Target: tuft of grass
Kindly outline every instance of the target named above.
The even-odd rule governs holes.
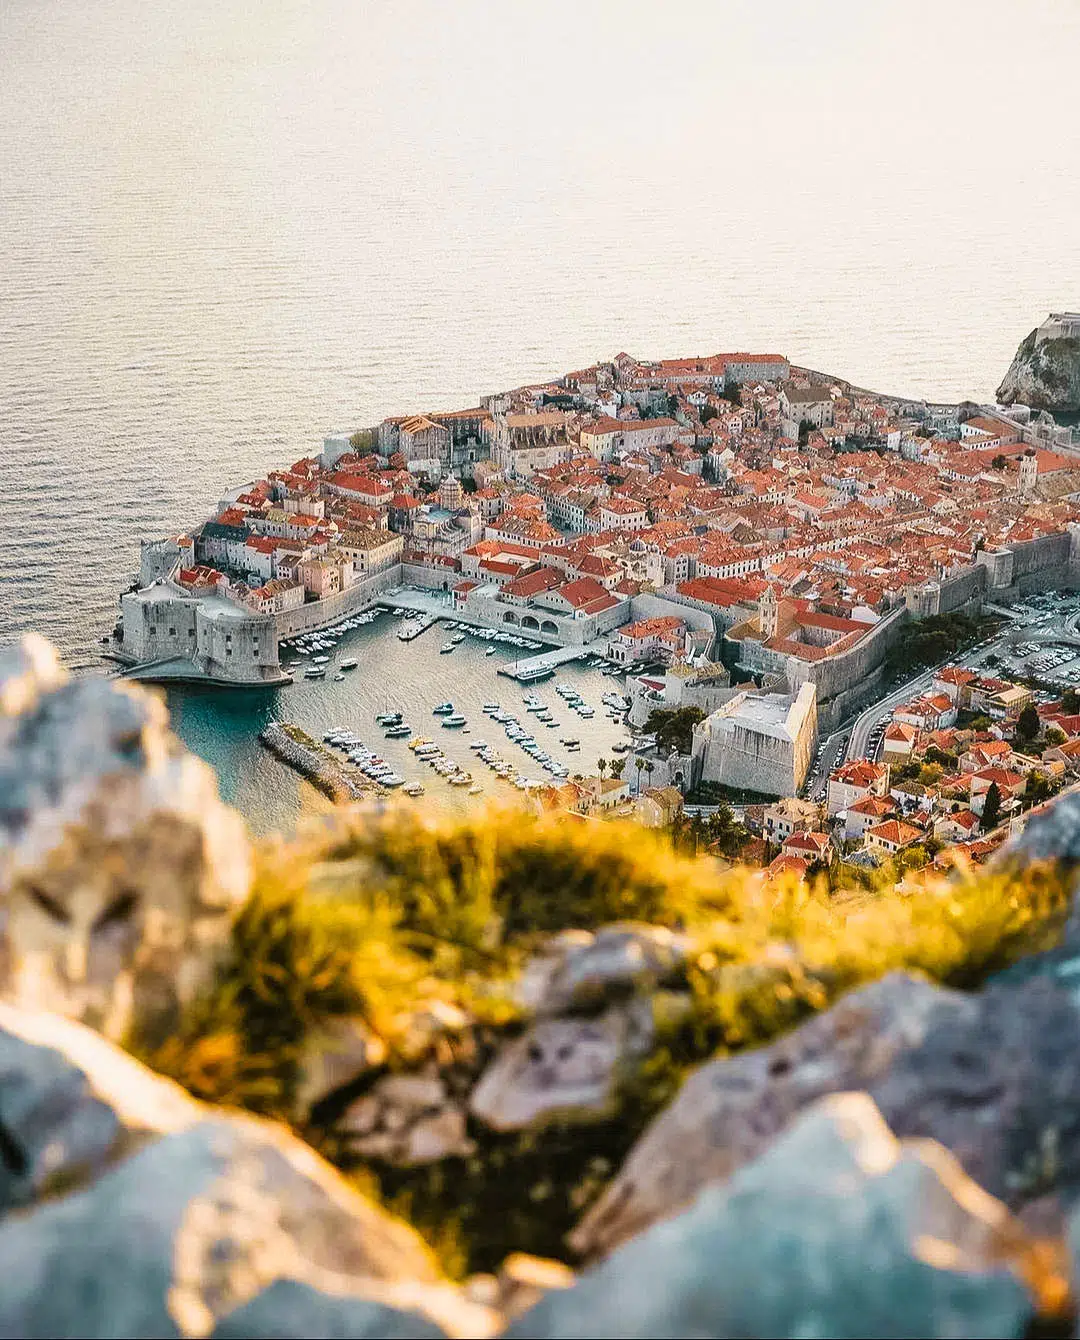
[[[214,985],[189,1007],[175,1036],[156,1049],[132,1039],[132,1048],[151,1066],[177,1079],[197,1096],[296,1122],[295,1085],[305,1041],[335,1016],[358,1016],[388,1043],[390,1068],[410,1064],[399,1031],[411,1007],[436,998],[462,1005],[477,1020],[471,1045],[454,1054],[455,1092],[470,1084],[499,1043],[522,1025],[509,996],[509,980],[539,940],[553,932],[633,919],[684,929],[694,949],[676,989],[691,1001],[659,1031],[653,1052],[625,1083],[614,1118],[588,1126],[554,1124],[541,1131],[501,1136],[471,1124],[476,1156],[411,1170],[357,1162],[335,1143],[332,1126],[303,1132],[365,1189],[414,1223],[454,1275],[493,1268],[512,1250],[566,1258],[564,1236],[604,1186],[650,1118],[672,1097],[690,1069],[710,1057],[765,1044],[844,993],[896,969],[917,972],[945,985],[969,990],[1022,957],[1054,945],[1068,910],[1068,877],[1054,865],[959,867],[949,874],[909,873],[901,889],[863,876],[858,889],[763,883],[758,873],[675,854],[665,839],[635,826],[499,811],[429,824],[395,809],[381,816],[343,816],[287,846],[277,841],[260,850],[254,891],[236,919],[228,953]]]

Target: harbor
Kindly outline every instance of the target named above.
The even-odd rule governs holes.
[[[595,775],[598,760],[618,758],[630,737],[612,706],[623,682],[594,665],[573,658],[559,663],[557,675],[536,684],[519,684],[499,672],[541,654],[541,648],[519,645],[532,640],[478,628],[467,629],[444,604],[442,622],[408,641],[397,636],[414,615],[432,613],[392,603],[351,618],[347,626],[318,634],[323,650],[290,647],[285,654],[294,682],[270,693],[225,693],[191,685],[167,689],[175,729],[186,745],[217,768],[224,795],[242,811],[256,831],[290,830],[305,816],[323,811],[328,802],[258,744],[258,735],[272,721],[293,723],[343,763],[356,764],[324,737],[333,731],[356,738],[349,751],[370,751],[369,764],[378,758],[402,782],[387,789],[408,798],[410,787],[422,786],[422,793],[411,798],[419,813],[453,813],[490,800],[510,799],[527,791],[515,782],[545,784],[559,779],[536,755],[546,754],[556,769]],[[431,741],[441,752],[444,775],[408,745],[412,740]],[[483,743],[514,778],[503,778],[470,746]],[[408,731],[393,734],[376,720],[398,714]],[[464,717],[462,725],[443,726],[434,708],[450,703],[446,717]],[[559,687],[579,696],[580,710],[570,706]],[[486,705],[517,721],[496,721]],[[467,785],[455,779],[465,772],[473,774]],[[364,772],[370,786],[380,780]],[[555,724],[536,719],[544,714]]]

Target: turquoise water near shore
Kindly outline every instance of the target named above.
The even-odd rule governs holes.
[[[486,644],[470,637],[449,654],[439,652],[448,637],[440,623],[409,643],[396,637],[399,621],[387,613],[368,626],[345,633],[332,654],[326,680],[298,680],[273,691],[227,691],[181,686],[167,692],[175,730],[187,746],[217,769],[223,796],[242,810],[254,831],[292,830],[300,818],[326,810],[326,800],[260,746],[256,735],[271,718],[296,724],[318,739],[335,726],[353,730],[408,779],[423,781],[427,794],[411,803],[424,813],[452,813],[486,800],[515,798],[520,794],[471,757],[470,742],[484,738],[527,776],[542,779],[549,776],[482,713],[483,703],[496,700],[525,723],[524,697],[532,693],[552,707],[560,726],[553,730],[537,724],[532,732],[549,753],[575,772],[594,772],[599,757],[614,758],[610,745],[625,738],[625,730],[606,716],[601,697],[623,682],[573,663],[560,667],[553,678],[527,687],[497,673],[498,667],[529,653],[497,643],[494,655],[484,655]],[[451,758],[467,767],[484,787],[483,797],[469,797],[464,788],[453,788],[407,749],[408,739],[385,740],[374,716],[388,710],[402,711],[415,733],[436,742]],[[571,682],[597,714],[586,720],[568,708],[554,690],[556,683]],[[468,731],[444,729],[431,709],[447,699],[467,718]],[[353,656],[360,664],[340,682],[333,681],[334,665]],[[581,752],[571,753],[559,743],[562,737],[581,740]]]

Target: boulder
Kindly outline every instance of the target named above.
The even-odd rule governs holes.
[[[386,1060],[387,1046],[362,1020],[344,1017],[330,1021],[322,1028],[311,1032],[305,1038],[297,1087],[297,1102],[302,1112],[308,1113],[323,1100]]]
[[[467,1157],[475,1152],[475,1144],[467,1135],[465,1110],[451,1098],[442,1079],[436,1074],[402,1074],[385,1075],[366,1093],[349,1105],[336,1126],[352,1154],[400,1166],[419,1166],[452,1157]]]
[[[652,1003],[646,998],[612,1007],[596,1017],[539,1019],[524,1034],[505,1045],[483,1075],[470,1096],[469,1109],[473,1116],[491,1129],[503,1132],[539,1127],[550,1120],[575,1121],[601,1120],[612,1115],[621,1079],[648,1050],[655,1034]]]
[[[688,938],[661,927],[627,921],[604,926],[591,935],[585,932],[573,932],[555,939],[548,952],[526,968],[524,980],[543,985],[535,994],[534,1010],[538,1016],[556,1016],[596,1007],[669,982],[687,960]]]
[[[843,998],[837,1005],[766,1047],[706,1064],[691,1076],[670,1106],[655,1119],[635,1145],[618,1175],[570,1236],[572,1247],[591,1259],[689,1203],[703,1182],[726,1179],[762,1152],[805,1107],[824,1094],[858,1086],[868,1091],[898,1137],[929,1136],[951,1150],[972,1177],[1015,1209],[1051,1190],[1072,1194],[1080,1185],[1080,1072],[1074,1062],[1080,1048],[1080,1013],[1070,994],[1051,980],[1034,979],[1020,987],[995,986],[972,996],[942,989],[897,973]]]
[[[51,1010],[85,1021],[114,1039],[124,1036],[135,1017],[148,1033],[165,1034],[180,1008],[208,978],[227,939],[232,912],[249,890],[250,856],[243,820],[220,802],[213,770],[183,750],[169,731],[163,701],[138,687],[95,678],[68,680],[47,643],[30,636],[0,656],[0,993],[22,1005]]]
[[[129,1151],[156,1137],[185,1130],[201,1120],[205,1109],[175,1084],[156,1075],[86,1027],[56,1015],[26,1010],[0,1003],[0,1213],[94,1178]]]
[[[849,1093],[825,1098],[800,1118],[761,1158],[741,1168],[726,1185],[706,1188],[690,1210],[654,1226],[583,1275],[571,1289],[550,1293],[504,1332],[509,1338],[739,1336],[924,1337],[1021,1336],[1036,1307],[1023,1280],[1032,1271],[1032,1247],[1005,1207],[974,1184],[947,1151],[931,1141],[896,1141],[867,1094]]]
[[[900,1053],[924,1039],[931,1015],[948,1010],[975,1014],[969,998],[896,973],[842,999],[838,1004],[767,1047],[708,1063],[691,1075],[671,1104],[653,1120],[632,1149],[619,1173],[569,1238],[573,1249],[587,1259],[603,1254],[656,1221],[690,1204],[704,1182],[724,1179],[758,1155],[795,1116],[820,1097],[843,1089],[867,1087],[884,1073]]]
[[[344,1326],[398,1326],[403,1335],[419,1315],[428,1334],[488,1334],[495,1324],[491,1311],[468,1304],[441,1276],[429,1251],[412,1229],[363,1198],[309,1148],[279,1126],[253,1118],[227,1115],[201,1105],[77,1022],[0,1005],[0,1179],[0,1252],[6,1268],[0,1296],[0,1334],[30,1336],[209,1335],[239,1308],[254,1307],[249,1324],[270,1314],[257,1300],[281,1280],[304,1286],[284,1293],[298,1329],[267,1329],[265,1334],[319,1334]]]
[[[1058,798],[1031,816],[1021,833],[1007,843],[1001,850],[998,860],[1055,860],[1071,865],[1080,864],[1080,792],[1071,792]]]
[[[501,1262],[496,1279],[498,1311],[507,1318],[513,1318],[529,1310],[551,1291],[569,1289],[575,1282],[574,1272],[562,1262],[521,1253],[513,1253]]]
[[[212,1340],[291,1340],[295,1337],[318,1337],[322,1340],[435,1340],[448,1334],[419,1310],[408,1310],[411,1302],[421,1302],[424,1291],[419,1288],[409,1291],[400,1288],[387,1292],[402,1303],[401,1307],[380,1300],[372,1290],[372,1296],[328,1294],[296,1280],[279,1279],[219,1321],[212,1333]]]

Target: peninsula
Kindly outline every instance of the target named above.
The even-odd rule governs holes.
[[[229,491],[206,522],[187,533],[143,544],[138,578],[121,599],[121,615],[106,652],[136,678],[268,687],[289,681],[278,654],[282,642],[341,623],[402,586],[446,594],[456,619],[516,631],[552,647],[594,646],[624,665],[721,647],[723,663],[744,676],[778,675],[794,691],[813,682],[820,715],[835,720],[868,688],[905,620],[948,612],[1025,581],[1048,581],[1072,564],[1078,435],[1019,409],[932,404],[860,390],[839,378],[792,365],[782,355],[738,353],[648,361],[624,354],[544,383],[484,397],[476,408],[406,415],[325,439],[321,452]]]

